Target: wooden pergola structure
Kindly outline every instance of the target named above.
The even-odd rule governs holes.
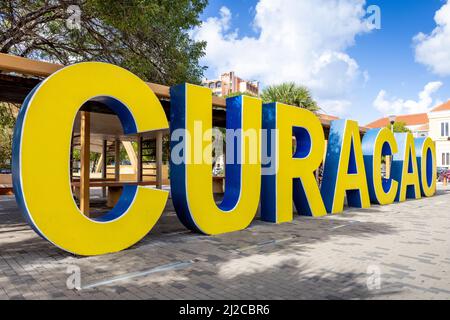
[[[120,166],[118,161],[119,145],[118,141],[136,140],[138,144],[137,169],[137,179],[134,183],[145,185],[154,184],[158,188],[162,188],[163,142],[164,131],[157,131],[149,133],[144,136],[131,137],[123,135],[121,124],[108,108],[97,102],[88,102],[80,108],[79,119],[75,122],[73,139],[80,145],[80,155],[81,171],[79,181],[73,181],[73,187],[79,188],[80,210],[89,216],[89,188],[97,186],[108,187],[110,194],[120,195],[119,189],[128,182],[119,181],[119,174]],[[53,73],[64,67],[63,65],[39,61],[0,53],[0,102],[22,103],[31,90],[40,82]],[[156,183],[145,182],[143,178],[142,153],[142,142],[144,138],[156,139]],[[95,148],[101,148],[102,158],[102,178],[97,180],[90,179],[90,157],[91,145]],[[226,102],[224,98],[213,96],[213,126],[220,127],[225,127]],[[170,91],[168,86],[152,83],[147,83],[160,101],[169,120],[170,118]],[[115,155],[115,179],[107,179],[106,157],[107,141],[114,141]],[[331,121],[337,119],[326,115],[318,115],[324,129],[326,138],[328,135]],[[93,133],[91,129],[91,120],[98,124]],[[362,135],[367,129],[362,127],[361,131]]]

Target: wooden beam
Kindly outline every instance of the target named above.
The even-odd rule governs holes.
[[[107,175],[107,140],[103,140],[102,143],[102,161],[101,163],[102,167],[101,171],[102,175],[102,179],[105,179],[106,181]],[[102,187],[102,195],[104,199],[106,196],[106,187]]]
[[[94,169],[94,173],[101,173],[102,171],[103,155],[104,154],[100,153],[100,158],[99,156],[98,163],[97,161]],[[93,152],[95,152],[94,150]]]
[[[63,65],[39,61],[33,60],[26,58],[0,53],[0,71],[13,72],[28,76],[35,76],[46,77],[64,67]],[[170,99],[170,87],[159,84],[151,83],[146,83],[152,90],[159,99]],[[212,96],[212,105],[224,110],[226,107],[226,101],[223,97]],[[324,127],[328,128],[330,124],[330,117],[326,115],[318,115],[321,122]],[[370,128],[360,127],[361,133],[364,133]]]
[[[117,139],[116,138],[114,148],[115,146],[115,157],[114,155],[115,163],[115,180],[118,181],[120,180],[120,143],[121,143],[119,139]]]
[[[12,55],[6,54],[0,54],[0,70],[22,74],[26,75],[39,76],[47,76],[57,71],[63,67],[62,65],[44,62],[29,59]]]
[[[137,169],[138,163],[137,155],[134,149],[131,141],[122,141],[122,145],[123,145],[128,156],[131,164],[136,173],[137,173]]]
[[[137,160],[137,182],[141,182],[143,178],[143,162],[142,147],[142,143],[143,139],[141,135],[139,134],[138,133],[137,142],[137,153],[138,151]]]
[[[388,156],[385,156],[385,178],[388,179],[391,177],[391,170],[392,160],[390,155],[386,155]],[[375,171],[375,168],[374,169]],[[381,168],[380,169],[381,171]]]
[[[160,189],[162,189],[162,171],[163,163],[162,159],[163,153],[163,133],[159,130],[156,134],[156,187]]]
[[[71,144],[70,149],[70,181],[74,180],[73,179],[73,159],[74,143],[74,135],[72,130]]]
[[[81,162],[80,185],[80,209],[82,213],[89,217],[90,205],[89,203],[90,199],[89,181],[90,169],[90,113],[82,111],[81,114],[81,129],[80,131],[81,143],[80,164]]]
[[[106,179],[107,177],[107,140],[103,140],[102,143],[102,159],[101,166],[102,179]]]
[[[0,53],[0,70],[8,72],[13,72],[24,75],[46,77],[63,68],[63,65],[39,61],[7,54]],[[158,98],[170,99],[170,87],[154,83],[146,83],[152,90]],[[225,108],[226,106],[225,99],[213,96],[213,105]]]

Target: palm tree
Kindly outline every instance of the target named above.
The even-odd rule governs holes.
[[[247,91],[243,93],[239,91],[237,92],[233,92],[228,94],[224,96],[224,98],[228,98],[244,95],[252,97],[255,96],[255,95],[248,91]]]
[[[315,111],[319,110],[318,104],[314,101],[308,88],[301,86],[297,85],[293,82],[281,83],[283,84],[269,86],[264,89],[261,94],[261,97],[264,103],[273,102],[278,102],[283,103],[294,106],[305,108],[311,111]]]

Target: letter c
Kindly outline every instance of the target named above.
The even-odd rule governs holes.
[[[76,64],[62,69],[46,79],[29,94],[22,107],[15,128],[13,144],[13,180],[16,199],[27,221],[38,234],[62,249],[80,255],[96,255],[120,251],[129,247],[144,237],[152,228],[162,213],[169,194],[164,191],[134,186],[126,186],[116,206],[101,219],[91,219],[82,214],[72,196],[69,167],[72,129],[77,112],[84,103],[90,100],[96,100],[104,103],[117,114],[122,124],[125,134],[129,134],[167,128],[168,124],[163,108],[154,93],[141,79],[122,68],[108,64],[92,62]]]
[[[369,191],[370,199],[373,203],[383,205],[392,204],[395,200],[398,188],[398,182],[392,179],[386,179],[381,176],[381,166],[382,156],[392,155],[398,152],[397,142],[396,141],[393,133],[387,128],[383,128],[381,129],[371,129],[365,134],[362,142],[362,146],[365,166],[367,173],[367,182]]]

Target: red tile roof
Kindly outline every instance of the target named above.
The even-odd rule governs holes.
[[[333,120],[338,120],[339,118],[339,117],[327,114],[317,113],[317,115],[318,115],[320,119],[332,121]]]
[[[444,111],[450,110],[450,100],[446,102],[447,103],[442,104],[431,110],[431,112],[435,112]]]
[[[421,131],[429,131],[429,124],[424,124],[426,125],[423,125],[420,127],[414,130]]]
[[[424,125],[428,123],[429,122],[427,113],[418,113],[420,114],[415,114],[401,115],[397,116],[395,121],[398,122],[402,122],[406,124],[407,126],[416,125]],[[373,128],[379,128],[387,126],[389,123],[389,119],[390,118],[386,117],[377,120],[366,125],[366,127]]]

